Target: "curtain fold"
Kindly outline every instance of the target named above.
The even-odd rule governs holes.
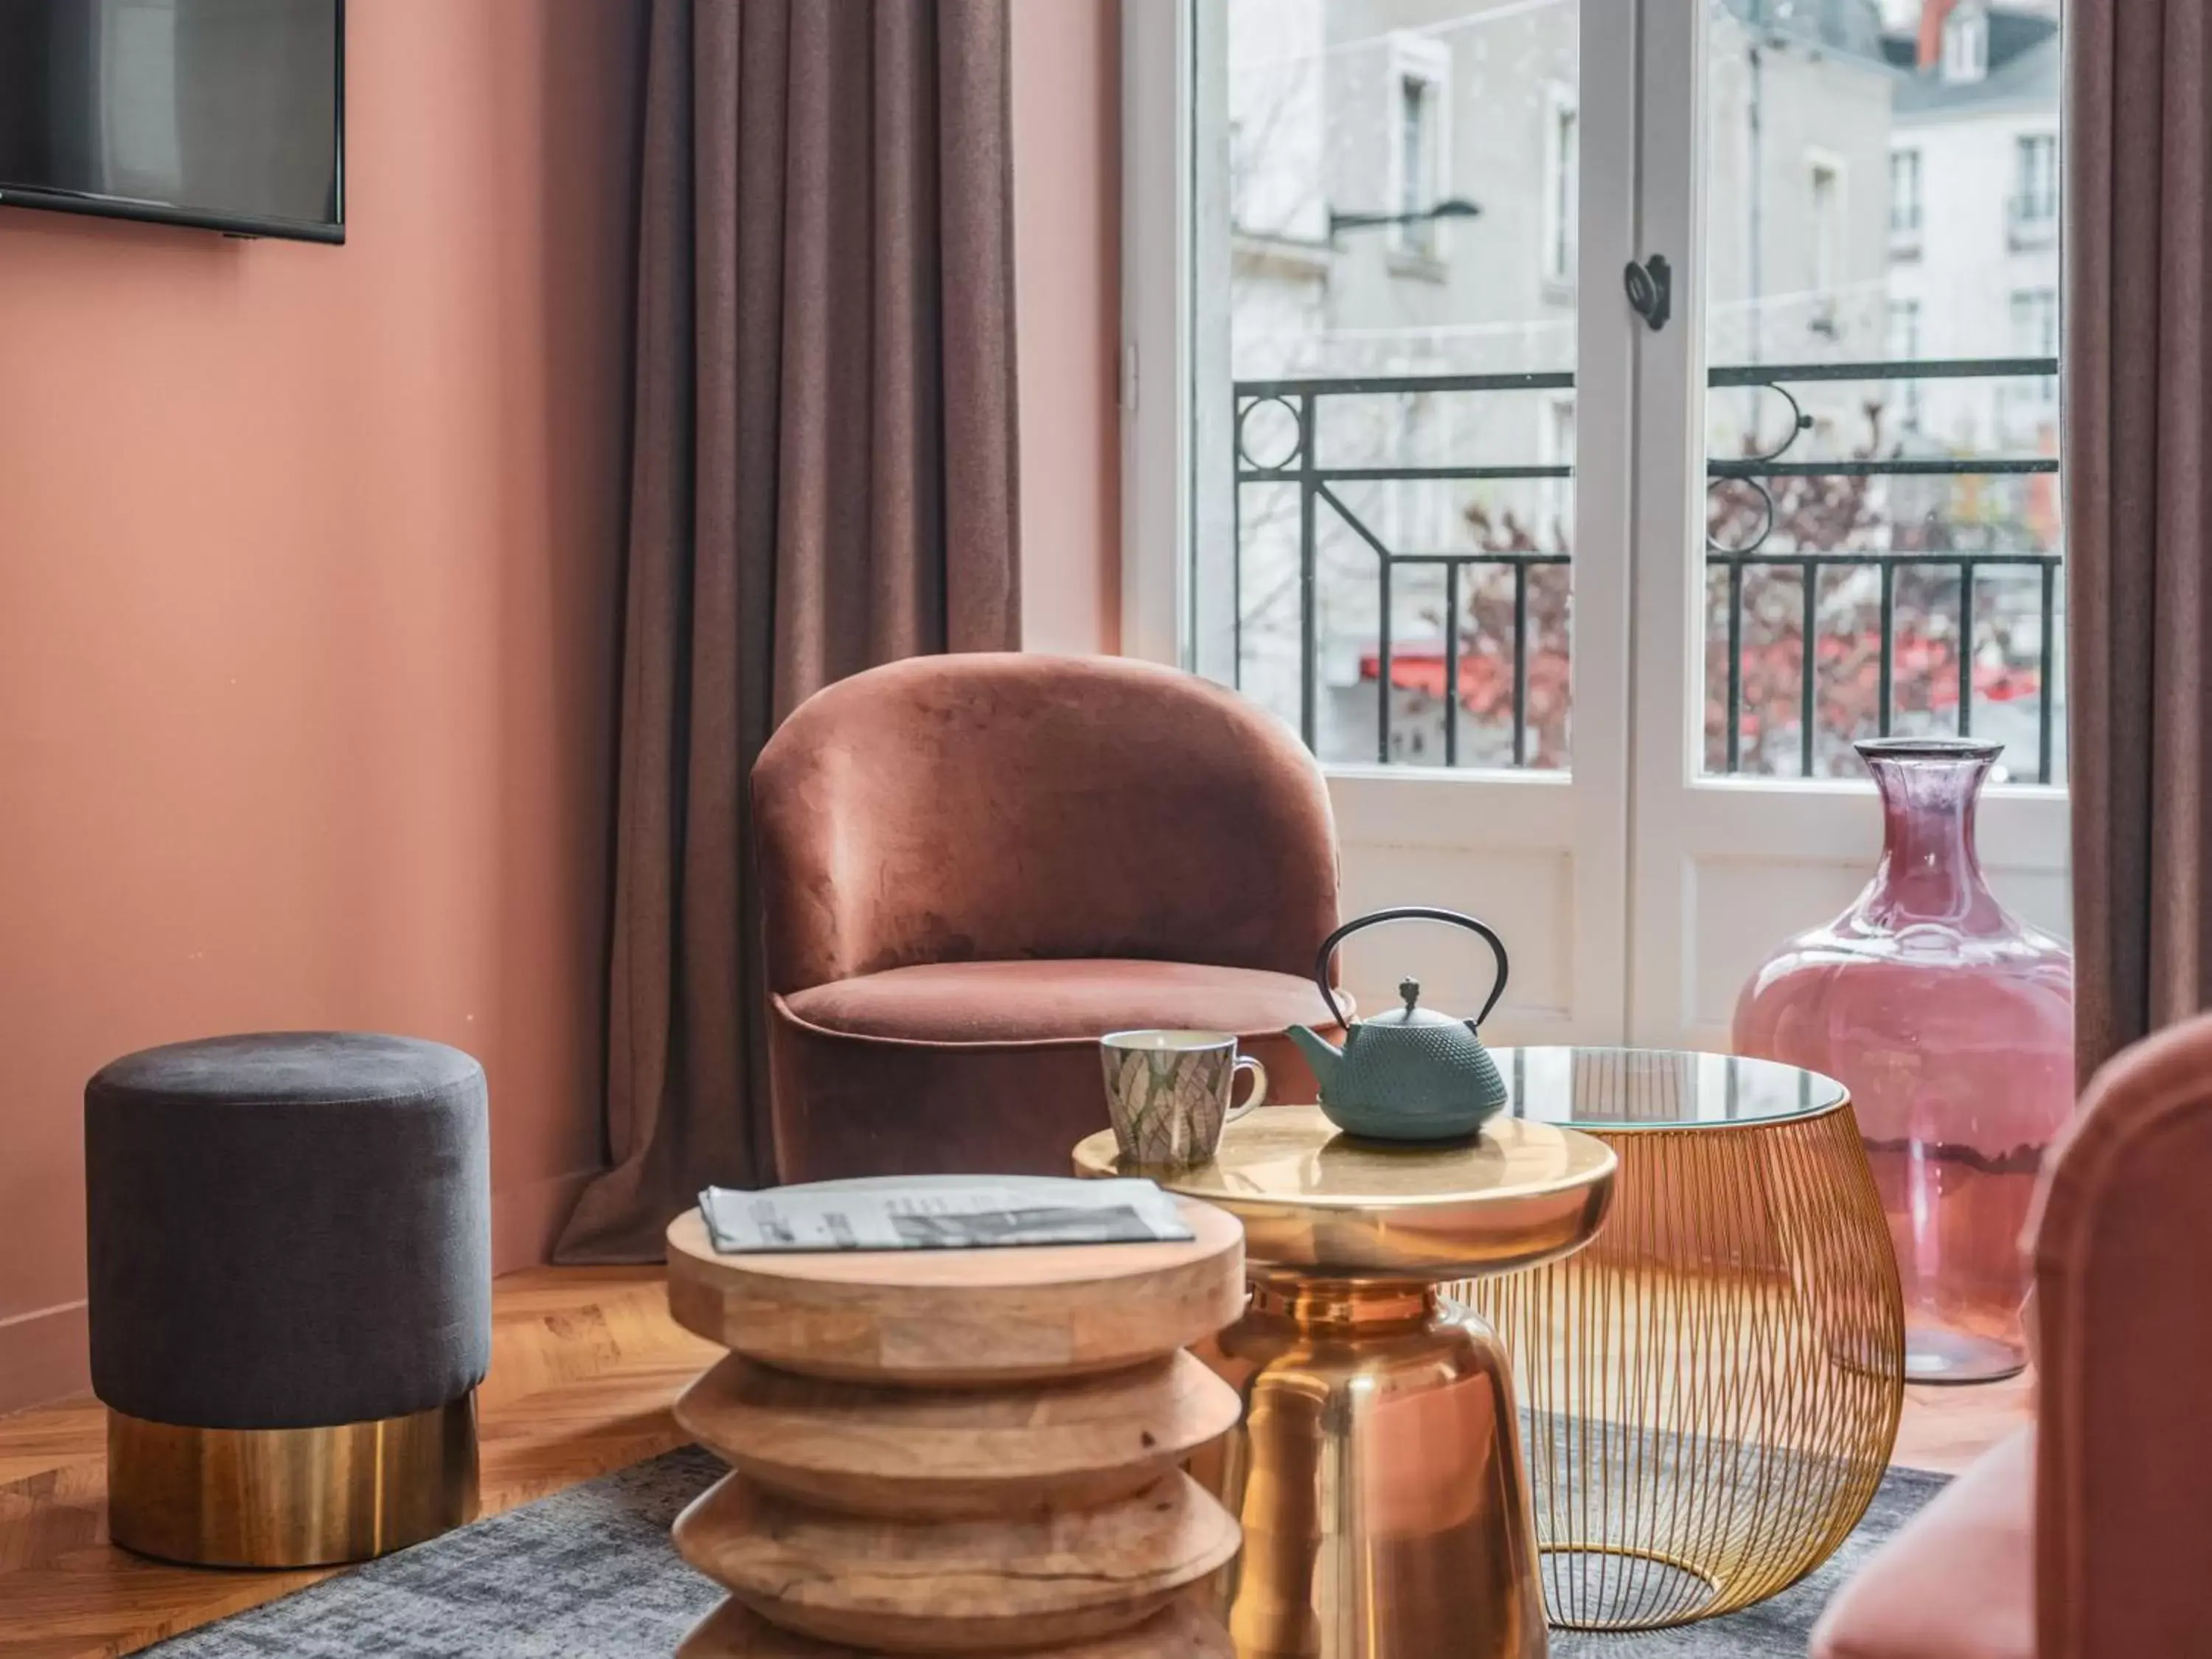
[[[2067,0],[2066,449],[2069,692],[2079,1070],[2082,1079],[2128,1042],[2212,1004],[2212,846],[2208,846],[2206,789],[2212,781],[2212,456],[2211,288],[2212,28],[2203,0]]]
[[[652,0],[638,222],[635,372],[610,965],[605,1124],[611,1168],[584,1192],[556,1252],[564,1262],[657,1260],[664,1226],[707,1182],[753,1186],[774,1180],[746,777],[773,725],[815,689],[858,670],[912,653],[1017,647],[1019,610],[1007,0]]]

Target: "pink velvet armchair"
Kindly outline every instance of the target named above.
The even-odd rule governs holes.
[[[1337,914],[1337,855],[1325,786],[1314,760],[1281,725],[1233,694],[1194,677],[1121,659],[967,653],[904,660],[834,684],[796,709],[764,748],[751,776],[769,979],[773,1110],[781,1175],[787,1181],[933,1171],[1066,1173],[1073,1143],[1107,1122],[1096,1038],[1116,1028],[1163,1027],[1230,1030],[1268,1066],[1278,1099],[1312,1088],[1310,1073],[1279,1033],[1290,1022],[1332,1023],[1309,973]]]
[[[2118,1056],[2098,1074],[2048,1168],[2033,1225],[2040,1388],[2034,1425],[1984,1456],[1886,1546],[1835,1599],[1813,1642],[1816,1659],[2178,1659],[2212,1654],[2212,1016],[2158,1034]]]

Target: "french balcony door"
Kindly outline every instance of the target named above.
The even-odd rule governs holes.
[[[1850,743],[1877,733],[1967,731],[2003,740],[2005,777],[1982,811],[1984,858],[2001,896],[2041,925],[2067,930],[2054,235],[2022,234],[2023,200],[2056,225],[2057,21],[2009,24],[1983,64],[1907,0],[1134,0],[1124,7],[1124,647],[1233,684],[1297,730],[1326,766],[1344,849],[1345,909],[1439,903],[1483,915],[1512,947],[1512,983],[1491,1028],[1499,1040],[1724,1047],[1735,990],[1768,947],[1848,902],[1878,850],[1880,821]],[[1480,1006],[1489,965],[1455,933],[1374,929],[1346,948],[1346,979],[1370,1009],[1410,972],[1447,1011]]]

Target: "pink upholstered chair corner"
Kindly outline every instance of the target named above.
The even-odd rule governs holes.
[[[1311,1097],[1310,1073],[1279,1033],[1288,1023],[1332,1024],[1310,975],[1316,951],[1337,920],[1337,853],[1326,789],[1316,763],[1286,729],[1237,695],[1191,676],[1122,659],[968,653],[909,659],[842,680],[797,708],[764,748],[751,777],[770,1006],[773,1108],[781,1172],[786,1181],[932,1171],[1066,1173],[1073,1142],[1107,1122],[1095,1040],[1108,1030],[1161,1026],[1232,1030],[1269,1067],[1276,1097]]]
[[[2048,1166],[2031,1230],[2036,1274],[2039,1392],[2035,1425],[1986,1455],[1885,1547],[1836,1598],[1813,1640],[1814,1659],[2119,1659],[2212,1654],[2212,1433],[2206,1407],[2212,1350],[2212,1015],[2183,1023],[2132,1047],[2100,1070]]]

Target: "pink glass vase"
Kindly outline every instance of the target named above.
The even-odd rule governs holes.
[[[1999,744],[1955,738],[1881,738],[1856,744],[1881,794],[1886,844],[1871,881],[1842,916],[1787,940],[1745,985],[1733,1018],[1736,1051],[1835,1076],[1849,1088],[1891,1227],[1905,1299],[1908,1377],[1921,1382],[1979,1382],[2016,1373],[2027,1358],[2021,1315],[2030,1277],[2021,1240],[2045,1150],[2073,1108],[2073,963],[2065,945],[2008,913],[1985,884],[1973,839],[1976,801]]]

